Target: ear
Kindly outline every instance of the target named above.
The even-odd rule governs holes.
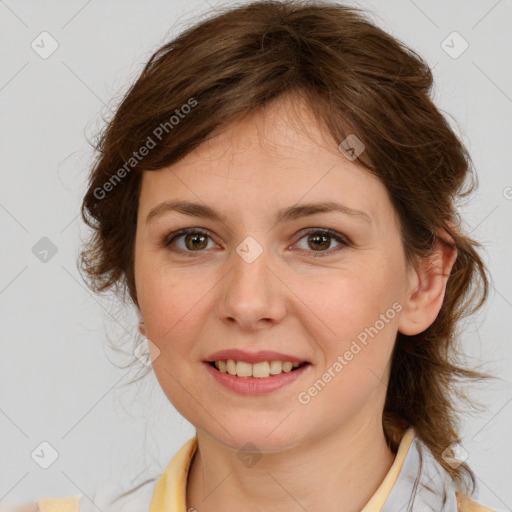
[[[457,257],[457,251],[453,238],[443,229],[438,235],[435,252],[430,256],[419,263],[418,268],[409,270],[408,285],[408,290],[398,325],[398,331],[406,335],[414,335],[425,331],[435,320],[442,306],[445,294],[447,281]],[[441,235],[448,243],[440,239]]]

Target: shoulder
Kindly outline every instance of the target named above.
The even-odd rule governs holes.
[[[100,511],[105,512],[139,512],[150,509],[150,505],[157,479],[156,477],[147,480],[135,486],[120,485],[119,483],[111,483],[102,485],[92,492],[84,495],[61,497],[42,498],[34,502],[29,502],[0,512],[96,512]]]
[[[12,507],[5,510],[1,508],[1,512],[39,512],[39,508],[37,502],[28,502],[23,504]]]
[[[0,512],[80,512],[80,496],[72,496],[70,497],[42,498],[37,501],[24,503],[24,504],[13,506],[5,511],[3,510]]]
[[[494,510],[479,504],[468,497],[467,495],[457,492],[457,501],[459,512],[496,512]]]

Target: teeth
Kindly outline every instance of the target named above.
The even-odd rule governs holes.
[[[237,361],[239,362],[236,362],[236,375],[240,377],[250,377],[252,374],[252,364],[245,362],[241,361]]]
[[[272,375],[279,374],[282,372],[282,362],[280,361],[271,361],[270,364],[270,372]]]
[[[220,371],[234,376],[245,377],[265,378],[271,375],[277,375],[283,372],[288,373],[294,368],[300,367],[301,363],[297,362],[265,361],[252,364],[244,361],[237,361],[230,359],[226,361],[215,361],[215,367]]]
[[[227,360],[226,365],[227,374],[228,373],[231,375],[236,375],[236,371],[237,363],[233,360]]]

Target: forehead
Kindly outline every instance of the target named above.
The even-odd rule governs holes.
[[[191,153],[192,159],[226,159],[232,157],[237,153],[242,156],[248,154],[253,155],[257,153],[260,158],[270,161],[275,160],[290,160],[294,161],[303,159],[314,160],[316,155],[320,151],[323,157],[330,155],[334,161],[339,160],[342,155],[336,143],[328,132],[325,126],[316,119],[312,111],[302,100],[292,97],[277,100],[240,121],[234,122],[218,128],[211,134],[207,140]]]
[[[382,209],[390,208],[386,190],[378,178],[354,161],[348,160],[338,148],[338,144],[303,103],[281,100],[239,122],[229,124],[219,129],[208,139],[178,162],[162,170],[144,172],[140,201],[142,208],[147,211],[159,202],[171,199],[187,199],[216,206],[227,211],[230,205],[235,209],[270,209],[274,211],[295,204],[323,201],[338,201],[349,207],[365,211],[374,219],[383,215]]]

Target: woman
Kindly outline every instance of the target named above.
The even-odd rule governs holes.
[[[176,511],[265,510],[382,511],[487,511],[471,499],[475,478],[464,457],[454,402],[457,379],[484,377],[455,363],[456,324],[484,303],[489,282],[475,242],[463,233],[455,205],[472,170],[470,155],[431,100],[432,72],[417,54],[367,20],[359,9],[329,3],[257,2],[231,8],[195,25],[155,52],[102,135],[81,212],[94,233],[82,253],[81,265],[96,293],[112,288],[127,294],[141,316],[140,333],[146,337],[153,368],[163,391],[176,409],[196,427],[196,436],[182,447],[161,476],[120,497],[112,506],[125,510]],[[77,510],[79,497],[38,501],[43,512],[61,505]]]

